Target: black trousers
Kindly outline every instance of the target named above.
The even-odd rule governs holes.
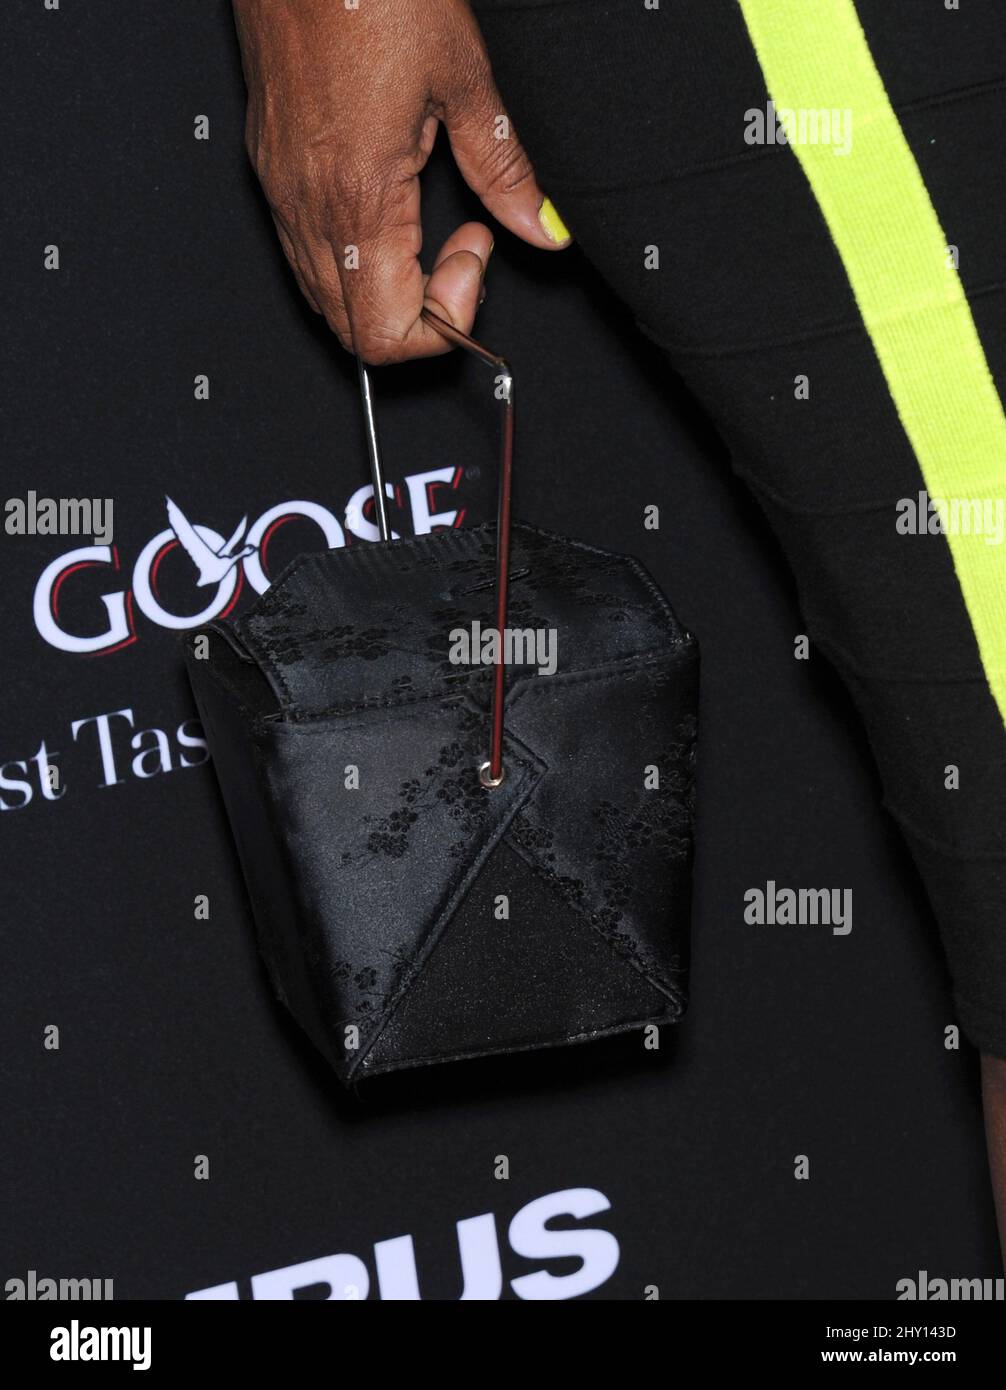
[[[739,6],[731,0],[670,0],[654,10],[635,0],[475,0],[499,85],[542,184],[584,250],[711,416],[779,539],[796,577],[808,636],[839,670],[864,721],[882,777],[887,807],[907,838],[937,917],[951,966],[960,1024],[980,1049],[1006,1057],[1006,730],[987,680],[946,537],[905,537],[894,526],[898,499],[916,498],[925,484],[824,217],[792,148],[744,143],[745,111],[766,108],[769,94]],[[998,157],[1006,132],[1003,19],[994,0],[973,0],[957,11],[907,0],[857,0],[856,7],[878,69],[949,240],[959,247],[961,278],[999,395],[1006,382],[1006,318],[1002,245],[1006,192]]]

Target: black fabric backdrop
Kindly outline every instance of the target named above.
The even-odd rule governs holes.
[[[683,393],[671,398],[644,345],[578,256],[539,257],[499,233],[478,333],[512,358],[521,387],[516,513],[534,523],[640,556],[701,642],[703,667],[691,1014],[659,1054],[629,1043],[441,1070],[347,1098],[271,998],[255,953],[248,910],[211,770],[175,733],[194,714],[173,633],[133,606],[135,641],[101,656],[69,653],[44,640],[32,618],[33,589],[45,566],[89,538],[1,536],[3,677],[0,773],[34,792],[3,786],[3,1276],[113,1277],[117,1297],[170,1298],[234,1280],[247,1298],[252,1275],[344,1251],[373,1267],[373,1242],[412,1234],[424,1298],[456,1299],[461,1288],[454,1223],[495,1212],[507,1281],[537,1266],[507,1250],[506,1224],[527,1201],[564,1188],[598,1188],[611,1210],[588,1221],[618,1238],[619,1267],[590,1298],[639,1299],[654,1284],[663,1298],[893,1297],[899,1277],[989,1277],[1000,1271],[981,1135],[974,1053],[943,1047],[952,1013],[933,926],[905,852],[879,808],[864,741],[824,663],[792,658],[800,622],[789,581],[756,510],[729,476],[720,447]],[[68,632],[97,633],[109,622],[99,596],[129,589],[136,557],[166,525],[164,494],[221,535],[289,499],[313,501],[337,516],[366,477],[352,364],[299,300],[242,151],[243,86],[226,2],[62,3],[21,0],[5,14],[2,392],[5,496],[113,497],[119,566],[74,571],[59,592],[59,621]],[[390,477],[460,466],[458,487],[434,490],[434,509],[483,520],[492,510],[495,420],[483,418],[469,365],[455,359],[381,372],[377,388]],[[745,925],[743,892],[766,881],[853,889],[853,933]],[[427,247],[476,210],[440,151],[425,183]],[[195,614],[207,600],[177,548],[157,566],[156,590],[167,610]],[[166,732],[171,770],[134,776],[130,738],[153,727]],[[313,522],[291,520],[270,540],[268,570],[322,539]],[[128,708],[109,728],[118,782],[106,786],[96,723],[72,724]],[[44,738],[65,790],[46,800],[33,758]],[[643,506],[660,505],[661,530],[643,530]],[[43,269],[44,247],[59,245],[60,269]],[[209,116],[210,140],[192,138],[196,116]],[[194,918],[195,895],[209,896],[210,920]],[[60,1027],[59,1051],[43,1047],[46,1026]],[[193,379],[206,373],[211,397],[195,400]],[[209,1181],[194,1179],[196,1155],[209,1157]],[[810,1180],[793,1178],[798,1154],[808,1155]],[[495,1178],[496,1156],[509,1157],[510,1179]]]

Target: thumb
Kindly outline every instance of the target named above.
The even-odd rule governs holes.
[[[442,100],[441,115],[448,132],[455,161],[467,183],[498,222],[525,241],[540,248],[555,250],[568,246],[573,239],[554,206],[539,187],[532,164],[514,130],[495,83],[481,37],[476,31],[479,61],[463,65],[468,75]]]

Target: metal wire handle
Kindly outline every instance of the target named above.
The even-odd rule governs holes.
[[[481,786],[490,790],[502,784],[505,775],[503,767],[503,713],[505,694],[504,636],[507,620],[515,402],[515,386],[512,370],[504,358],[486,348],[425,307],[421,312],[424,320],[450,342],[468,351],[495,370],[497,377],[497,395],[503,404],[497,521],[495,599],[496,630],[499,636],[492,692],[490,746],[489,758],[478,768]],[[362,359],[358,357],[357,363],[378,530],[382,542],[390,542],[392,537],[388,516],[386,490],[369,371]]]

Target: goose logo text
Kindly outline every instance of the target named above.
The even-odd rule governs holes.
[[[91,544],[67,551],[46,565],[35,586],[33,612],[36,629],[48,644],[64,652],[82,655],[106,655],[136,643],[143,627],[138,618],[164,629],[185,630],[230,613],[237,605],[246,583],[254,593],[263,594],[271,582],[269,550],[278,530],[293,521],[321,533],[299,549],[340,548],[348,544],[380,540],[373,519],[373,488],[365,485],[350,497],[341,520],[332,510],[309,500],[290,500],[268,508],[250,524],[247,514],[225,534],[197,521],[173,498],[165,498],[167,525],[140,547],[126,584],[118,544]],[[465,512],[455,497],[464,470],[448,466],[405,477],[400,486],[387,485],[388,498],[415,535],[461,526]],[[282,569],[283,557],[272,564]]]

